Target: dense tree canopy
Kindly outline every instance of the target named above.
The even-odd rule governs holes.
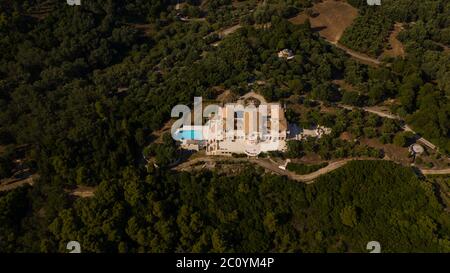
[[[27,225],[28,221],[43,221],[43,219],[32,219],[24,218],[23,210],[29,201],[24,194],[30,189],[20,189],[0,196],[0,205],[3,217],[14,215],[0,230],[3,251],[17,250],[32,251],[64,251],[66,243],[71,240],[79,240],[85,252],[170,252],[174,251],[195,252],[363,252],[368,241],[375,240],[381,242],[384,252],[406,252],[413,251],[438,252],[450,250],[450,219],[434,196],[431,188],[418,179],[412,171],[389,162],[377,161],[353,162],[345,167],[320,178],[312,185],[300,184],[279,176],[263,175],[251,171],[237,176],[226,177],[211,173],[140,173],[131,168],[125,169],[118,180],[101,182],[93,199],[77,199],[73,205],[60,209],[43,230]],[[8,235],[13,227],[21,232]],[[30,238],[38,238],[34,243]],[[40,238],[39,233],[46,234]]]
[[[255,170],[226,178],[214,172],[182,173],[168,169],[180,155],[175,144],[168,136],[155,142],[155,134],[170,118],[170,110],[177,104],[190,104],[195,95],[212,101],[218,94],[216,89],[228,89],[236,96],[256,88],[270,101],[289,101],[292,95],[301,97],[304,103],[343,103],[361,106],[374,105],[391,98],[399,102],[392,109],[404,117],[420,133],[439,145],[443,153],[450,152],[450,56],[438,44],[449,45],[449,5],[442,1],[396,1],[387,1],[388,11],[365,11],[344,36],[347,46],[378,55],[393,21],[414,22],[399,37],[407,48],[407,58],[391,59],[391,66],[370,68],[346,57],[342,52],[320,39],[308,24],[293,25],[286,19],[311,5],[313,1],[268,1],[266,6],[250,0],[233,9],[233,1],[215,0],[201,6],[200,1],[190,0],[180,12],[174,9],[175,0],[87,1],[80,6],[69,6],[63,1],[22,0],[0,2],[0,179],[11,177],[16,150],[23,149],[24,167],[41,176],[33,186],[0,193],[0,252],[28,251],[65,252],[65,244],[71,240],[79,240],[84,251],[97,252],[248,252],[320,252],[365,251],[366,242],[376,239],[382,242],[384,251],[449,251],[449,219],[426,184],[409,169],[386,162],[358,162],[318,179],[315,184],[308,186]],[[355,111],[342,111],[324,115],[314,110],[300,116],[289,114],[292,122],[305,127],[319,123],[333,128],[333,134],[319,140],[295,141],[289,143],[288,157],[300,157],[305,153],[316,153],[324,159],[358,156],[383,157],[379,150],[339,139],[340,132],[348,131],[356,137],[377,137],[384,142],[405,146],[410,136],[399,134],[400,124]],[[73,198],[66,190],[80,185],[97,187],[94,198]],[[216,30],[241,23],[242,28],[224,38]],[[295,58],[288,61],[277,57],[277,52],[285,48],[293,50]],[[338,77],[355,86],[355,90],[343,90],[333,83]],[[147,163],[148,156],[155,157],[156,166]],[[270,23],[270,27],[260,27],[264,23]]]

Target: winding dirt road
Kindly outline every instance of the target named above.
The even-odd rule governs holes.
[[[384,160],[386,159],[368,158],[348,158],[330,162],[327,166],[309,174],[301,175],[295,173],[287,170],[280,169],[279,164],[269,159],[263,158],[243,158],[221,157],[219,158],[204,156],[183,163],[172,169],[180,171],[189,169],[190,166],[195,165],[200,162],[209,163],[219,161],[231,161],[229,163],[250,162],[262,167],[271,172],[288,177],[293,180],[309,184],[322,175],[329,173],[342,167],[352,161],[367,161]],[[427,169],[419,169],[423,175],[450,175],[450,168],[446,169],[441,169],[437,170]]]
[[[8,191],[12,190],[21,186],[27,185],[31,185],[31,187],[34,183],[39,177],[39,175],[35,174],[24,179],[6,183],[4,183],[0,185],[0,192],[4,191]]]
[[[183,163],[171,169],[181,171],[186,171],[192,166],[200,162],[211,163],[221,161],[230,161],[230,163],[250,162],[259,166],[270,172],[287,177],[292,180],[308,184],[313,183],[318,177],[336,170],[344,166],[351,161],[368,161],[383,160],[385,159],[367,158],[349,158],[330,162],[327,166],[309,174],[301,175],[295,173],[287,170],[280,169],[278,164],[269,159],[263,158],[240,158],[203,156]],[[9,191],[27,184],[32,185],[39,175],[33,175],[26,179],[0,186],[0,192],[5,191]],[[93,197],[94,195],[95,188],[84,187],[86,188],[79,188],[69,191],[70,194],[74,196],[84,198]],[[450,175],[450,168],[445,169],[440,169],[436,170],[430,169],[418,169],[424,175]]]
[[[450,168],[446,168],[448,169],[440,169],[436,170],[428,169],[420,169],[421,173],[425,175],[450,175]]]
[[[353,50],[337,42],[333,42],[326,40],[328,42],[338,48],[344,51],[349,55],[354,58],[366,64],[371,65],[378,66],[382,64],[382,62],[375,58],[373,58],[367,55]]]
[[[405,131],[410,132],[418,136],[417,142],[419,142],[431,149],[433,150],[437,150],[437,146],[432,143],[426,139],[417,134],[412,128],[407,125],[403,119],[399,116],[383,110],[376,107],[359,107],[347,105],[339,104],[338,106],[345,109],[350,110],[359,109],[379,116],[385,118],[391,119],[398,120],[404,123],[401,128]]]
[[[345,159],[337,161],[331,163],[325,167],[309,174],[301,175],[295,173],[287,170],[283,170],[278,167],[278,165],[266,159],[250,159],[250,161],[266,169],[275,173],[289,177],[290,179],[308,184],[313,183],[315,179],[316,179],[322,175],[326,174],[344,166],[349,162],[353,160],[376,160],[374,159]]]
[[[332,162],[327,166],[309,174],[301,175],[285,170],[280,169],[277,164],[266,159],[250,159],[250,161],[268,170],[278,174],[288,176],[290,179],[308,184],[314,183],[314,180],[323,175],[331,172],[340,168],[344,166],[348,163],[352,161],[373,161],[384,160],[386,159],[366,158],[349,158]],[[446,169],[439,169],[435,170],[431,169],[418,169],[424,175],[450,175],[450,168]]]

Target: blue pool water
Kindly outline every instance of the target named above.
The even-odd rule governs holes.
[[[202,140],[202,132],[198,130],[181,130],[177,132],[176,139],[178,140]]]

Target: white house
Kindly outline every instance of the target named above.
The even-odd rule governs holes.
[[[279,58],[283,58],[289,60],[294,58],[294,54],[293,54],[292,50],[288,49],[284,49],[278,52],[278,56]]]
[[[267,103],[263,98],[258,95],[243,96],[242,99],[236,103],[230,103],[216,109],[210,116],[205,125],[185,126],[176,130],[174,138],[180,142],[183,149],[199,151],[201,149],[205,149],[207,155],[221,155],[244,154],[251,156],[256,156],[263,152],[278,151],[285,151],[287,147],[286,143],[288,138],[293,139],[302,140],[308,137],[320,138],[324,135],[331,133],[331,129],[321,126],[317,126],[311,129],[303,129],[296,126],[290,126],[289,129],[284,110],[279,103]]]
[[[246,154],[250,156],[257,156],[260,152],[278,151],[282,151],[286,149],[287,128],[287,123],[284,112],[279,103],[262,103],[256,106],[252,103],[245,105],[241,103],[228,104],[219,109],[219,113],[212,118],[207,124],[208,130],[208,136],[206,146],[206,153],[212,155],[217,155]]]
[[[242,101],[228,104],[222,107],[219,107],[217,112],[203,126],[184,126],[175,132],[175,136],[176,140],[180,141],[182,148],[190,150],[197,150],[205,148],[208,155],[221,155],[244,154],[251,156],[257,156],[260,152],[279,151],[283,151],[286,149],[287,127],[287,122],[284,113],[284,111],[279,103],[273,103],[259,102],[257,107],[253,101],[247,104]]]

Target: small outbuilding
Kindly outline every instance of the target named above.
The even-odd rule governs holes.
[[[416,143],[411,145],[410,144],[409,149],[410,153],[415,156],[418,155],[420,155],[424,153],[425,151],[423,147],[423,146],[420,145]]]
[[[294,54],[293,54],[292,50],[288,49],[284,49],[279,52],[278,51],[278,56],[279,58],[283,58],[289,60],[294,58]]]

